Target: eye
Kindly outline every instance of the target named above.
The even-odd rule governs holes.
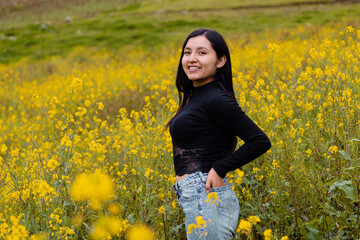
[[[184,55],[188,55],[192,53],[189,51],[184,51]]]
[[[203,51],[200,51],[199,54],[201,55],[205,55],[207,53]]]

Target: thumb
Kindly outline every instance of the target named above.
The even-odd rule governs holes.
[[[205,189],[206,189],[206,193],[209,194],[210,192],[211,183],[209,178],[207,178]]]

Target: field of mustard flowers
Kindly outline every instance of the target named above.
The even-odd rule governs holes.
[[[177,109],[177,93],[173,82],[180,53],[179,45],[169,43],[162,51],[154,52],[136,50],[119,55],[79,47],[65,57],[54,57],[39,61],[26,59],[0,66],[0,186],[0,239],[184,239],[185,232],[198,231],[210,220],[199,218],[186,230],[183,224],[184,217],[172,189],[174,179],[171,138],[164,126]],[[251,33],[228,40],[232,56],[236,97],[243,110],[267,133],[273,144],[271,151],[246,166],[227,175],[240,201],[241,213],[236,239],[360,239],[360,188],[359,170],[360,148],[359,118],[360,112],[360,35],[359,22],[345,20],[322,26],[304,26],[259,33]],[[215,206],[222,199],[211,193],[208,200]]]

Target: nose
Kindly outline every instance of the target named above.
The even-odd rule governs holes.
[[[191,53],[189,57],[189,61],[192,62],[196,62],[197,60],[196,54],[195,53]]]

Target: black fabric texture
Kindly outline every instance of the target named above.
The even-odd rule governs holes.
[[[199,87],[193,87],[191,98],[182,110],[172,121],[170,125],[170,133],[172,138],[175,173],[180,176],[198,171],[205,173],[209,172],[212,167],[221,178],[225,177],[227,173],[241,167],[255,159],[267,151],[271,146],[270,140],[266,135],[245,113],[234,99],[216,82],[212,81]],[[234,152],[228,152],[229,140],[234,134],[245,142]]]

